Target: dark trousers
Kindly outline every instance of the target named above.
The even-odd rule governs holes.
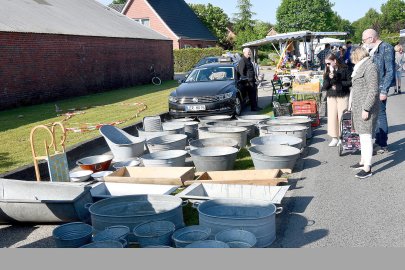
[[[380,101],[380,110],[378,116],[376,127],[375,142],[378,145],[382,147],[386,147],[387,146],[388,136],[388,124],[386,112],[386,106],[387,100],[383,101]]]
[[[248,93],[250,103],[251,105],[251,109],[256,109],[257,107],[257,86],[255,82],[246,82],[244,86],[245,89],[243,90]]]

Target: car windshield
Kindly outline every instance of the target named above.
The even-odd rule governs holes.
[[[196,65],[196,67],[200,66],[205,64],[218,62],[218,58],[204,58],[200,60]]]
[[[204,82],[208,81],[229,80],[233,80],[234,78],[234,68],[232,67],[205,67],[201,68],[195,68],[187,78],[186,82]]]

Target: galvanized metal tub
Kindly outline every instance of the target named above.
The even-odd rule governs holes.
[[[301,125],[307,127],[306,139],[307,138],[308,139],[312,137],[312,120],[309,118],[308,117],[304,118],[296,118],[293,116],[289,117],[286,117],[273,119],[266,121],[266,124],[271,126],[288,125]]]
[[[224,115],[212,115],[210,116],[198,117],[198,121],[199,120],[201,124],[203,124],[207,122],[218,121],[227,121],[231,120],[232,116]]]
[[[190,150],[207,147],[231,147],[238,148],[238,143],[239,142],[234,139],[228,138],[221,138],[217,137],[219,138],[211,138],[201,139],[190,141],[189,142]]]
[[[128,236],[130,233],[130,229],[126,226],[121,225],[117,225],[115,226],[111,226],[106,228],[102,231],[93,236],[92,241],[95,242],[107,241],[108,240],[121,242],[124,247],[127,246]]]
[[[215,240],[227,243],[231,248],[251,248],[255,246],[257,242],[257,239],[255,235],[249,231],[237,229],[232,229],[228,230],[225,230],[220,232],[215,235]]]
[[[93,230],[91,226],[87,224],[80,222],[75,222],[71,223],[68,223],[57,227],[53,230],[52,235],[57,247],[60,248],[77,248],[82,246],[91,242]]]
[[[188,137],[188,139],[197,139],[198,137],[198,126],[199,122],[195,121],[191,118],[185,118],[181,119],[174,119],[168,122],[171,123],[180,123],[184,124],[184,131],[185,133]]]
[[[200,241],[208,239],[211,233],[211,229],[207,227],[199,225],[195,225],[191,226],[185,227],[175,231],[172,236],[172,239],[174,243],[177,248],[182,248],[196,241]]]
[[[285,125],[269,126],[265,125],[265,126],[260,127],[260,132],[261,136],[264,135],[288,135],[296,137],[301,138],[303,142],[303,147],[307,146],[306,145],[306,134],[307,128],[303,126],[297,125]]]
[[[187,135],[183,134],[172,134],[168,135],[165,135],[157,137],[147,140],[146,144],[149,151],[151,153],[162,151],[171,150],[184,150],[186,146],[187,142]]]
[[[169,134],[185,134],[185,127],[183,123],[175,122],[165,122],[163,123],[162,124],[163,130],[169,132]]]
[[[196,149],[190,151],[190,154],[196,168],[196,170],[201,172],[208,171],[221,171],[232,170],[238,153],[238,149],[231,147],[208,147],[204,148],[200,148]]]
[[[199,137],[200,139],[211,138],[218,138],[216,137],[225,138],[231,138],[237,140],[238,142],[239,147],[242,148],[246,146],[247,142],[247,132],[248,132],[247,128],[243,127],[232,127],[228,126],[230,127],[200,127],[199,130]]]
[[[144,139],[148,140],[152,138],[160,136],[172,134],[171,133],[170,131],[145,131],[145,130],[141,128],[137,128],[138,135],[140,138],[144,138]]]
[[[243,116],[237,116],[237,118],[239,121],[250,122],[257,124],[259,124],[261,122],[269,120],[271,117],[267,115],[245,115]]]
[[[280,212],[281,212],[282,208],[278,208],[273,204],[265,201],[240,199],[213,199],[215,200],[205,201],[198,205],[199,219],[200,225],[210,227],[212,231],[211,237],[214,237],[218,232],[229,229],[240,229],[248,231],[252,233],[256,236],[257,240],[256,246],[261,248],[271,245],[276,238],[276,232],[275,215]]]
[[[123,225],[129,227],[131,231],[140,224],[150,221],[165,220],[173,222],[177,230],[178,229],[184,227],[183,214],[182,208],[183,202],[180,198],[168,195],[132,195],[128,196],[122,196],[105,199],[95,203],[88,208],[91,215],[92,226],[97,231],[101,231],[108,227],[118,225]],[[135,241],[133,235],[129,235],[129,242]]]
[[[229,248],[229,245],[223,242],[218,241],[214,240],[204,240],[202,241],[196,241],[184,247],[187,248]]]
[[[85,245],[80,247],[81,248],[124,248],[124,244],[119,241],[113,240],[106,240],[102,241],[99,241],[91,243]]]
[[[142,162],[145,167],[184,167],[185,165],[185,160],[187,153],[187,151],[181,150],[169,150],[165,151],[162,151],[146,154],[142,156]]]
[[[91,187],[70,183],[44,182],[28,181],[5,179],[0,179],[0,223],[5,223],[26,222],[38,224],[39,223],[54,223],[78,221],[82,221],[87,222],[90,217],[88,210],[84,207],[88,203],[92,203],[93,199],[90,192]]]
[[[250,142],[251,146],[262,145],[286,145],[294,147],[298,149],[302,149],[302,139],[297,137],[286,135],[267,135],[265,136],[253,138]]]
[[[251,156],[256,170],[263,169],[293,169],[301,151],[294,147],[283,145],[259,145],[248,148]]]
[[[255,123],[250,122],[236,121],[219,121],[215,122],[209,122],[205,123],[205,126],[210,127],[222,127],[231,126],[243,127],[247,128],[247,139],[249,140],[252,138],[256,137],[258,134],[258,129]]]
[[[134,228],[133,233],[139,244],[141,248],[149,246],[171,246],[171,236],[175,230],[175,226],[172,222],[168,221],[148,221],[150,222],[143,223]]]

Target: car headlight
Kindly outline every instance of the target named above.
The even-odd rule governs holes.
[[[228,92],[228,93],[217,95],[216,98],[221,101],[222,100],[226,99],[230,99],[233,95],[233,94],[232,92]]]
[[[173,96],[169,96],[169,102],[171,102],[175,103],[179,100],[177,98]]]

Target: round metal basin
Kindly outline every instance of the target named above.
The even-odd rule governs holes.
[[[200,148],[196,149],[190,151],[190,154],[195,166],[197,171],[203,172],[208,171],[221,171],[232,170],[238,153],[238,149],[231,147],[208,147],[204,148]]]
[[[265,136],[253,138],[250,142],[251,146],[262,145],[286,145],[294,147],[298,149],[302,149],[302,139],[297,137],[286,135],[267,135]]]
[[[229,126],[223,127],[224,126],[220,126],[218,127],[200,127],[199,130],[199,138],[201,139],[218,137],[223,138],[229,138],[237,140],[238,142],[239,147],[242,148],[246,146],[247,142],[247,137],[248,129],[244,127],[233,127]]]
[[[294,147],[283,145],[259,145],[251,147],[248,149],[252,158],[256,170],[265,169],[293,169],[298,158],[300,154],[300,150]]]

